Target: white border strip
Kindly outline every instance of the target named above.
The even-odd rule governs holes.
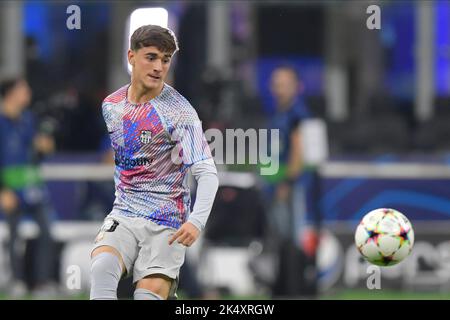
[[[386,179],[450,179],[450,165],[414,163],[403,163],[377,164],[361,162],[329,162],[322,165],[319,170],[320,176],[328,178],[363,178]],[[114,167],[110,165],[94,164],[46,164],[41,166],[41,172],[42,176],[45,180],[58,181],[113,181]],[[219,174],[220,185],[235,186],[248,189],[257,183],[257,177],[255,174],[246,172],[233,172],[221,171]]]
[[[86,164],[46,164],[41,166],[41,175],[44,180],[59,181],[109,181],[113,180],[114,170],[114,166],[108,165]]]
[[[450,165],[414,163],[402,163],[378,164],[359,162],[329,162],[320,167],[320,175],[324,177],[333,178],[364,178],[387,179],[450,179]]]

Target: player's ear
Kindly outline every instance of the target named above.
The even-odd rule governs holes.
[[[128,55],[128,61],[130,65],[134,66],[135,60],[135,52],[133,50],[129,49],[128,52],[127,57]]]

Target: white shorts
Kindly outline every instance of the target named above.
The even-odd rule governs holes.
[[[139,217],[129,217],[116,214],[110,214],[105,218],[104,223],[96,237],[94,245],[91,252],[95,249],[101,246],[110,246],[116,249],[121,255],[126,268],[126,277],[133,275],[133,283],[153,274],[161,274],[173,279],[169,297],[173,296],[177,290],[179,272],[185,258],[186,247],[176,241],[170,246],[168,242],[170,238],[177,230],[171,227],[160,225],[150,220]]]

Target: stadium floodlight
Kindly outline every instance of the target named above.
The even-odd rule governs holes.
[[[125,60],[127,65],[128,72],[131,73],[131,66],[127,60],[127,52],[129,48],[130,39],[134,31],[140,27],[144,25],[152,24],[167,28],[168,24],[168,12],[165,8],[155,7],[153,8],[139,8],[133,11],[130,16],[128,20],[128,32],[126,40]]]

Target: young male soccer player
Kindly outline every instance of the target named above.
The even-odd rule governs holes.
[[[104,100],[102,108],[104,117],[115,154],[115,174],[116,196],[112,211],[106,218],[96,238],[91,257],[91,299],[117,299],[117,285],[122,276],[133,275],[133,281],[136,285],[134,300],[153,300],[166,299],[175,296],[180,268],[184,261],[186,247],[191,246],[204,228],[212,206],[218,186],[217,171],[195,110],[183,96],[164,82],[170,66],[173,54],[178,50],[177,39],[171,30],[153,25],[147,25],[136,29],[131,38],[128,60],[132,68],[131,83],[119,89]],[[198,184],[195,206],[190,214],[190,199],[186,176],[189,168]]]

